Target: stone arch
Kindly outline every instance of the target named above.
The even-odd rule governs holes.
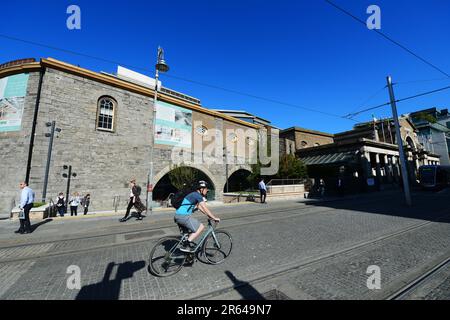
[[[223,192],[243,191],[252,187],[250,184],[246,182],[245,177],[252,173],[251,167],[248,165],[237,165],[229,169],[227,178],[224,183],[223,188]],[[233,190],[237,188],[244,189],[242,190]],[[234,180],[237,179],[237,181]],[[227,189],[228,186],[228,191]]]
[[[157,201],[166,200],[169,195],[173,193],[177,192],[177,188],[172,185],[168,176],[167,175],[174,167],[169,165],[164,168],[157,173],[153,179],[154,183],[154,200]],[[188,167],[198,170],[203,177],[200,179],[206,180],[210,185],[208,197],[208,200],[221,198],[221,190],[216,190],[221,184],[217,180],[215,176],[206,168],[202,166],[194,164],[189,163],[182,165]]]

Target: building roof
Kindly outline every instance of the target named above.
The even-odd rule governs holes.
[[[108,75],[86,69],[67,63],[51,58],[47,59],[43,58],[38,62],[30,62],[24,61],[24,63],[7,66],[0,70],[0,78],[15,74],[37,71],[41,70],[43,68],[51,68],[72,74],[106,84],[153,98],[154,96],[154,90],[150,88]],[[163,91],[158,93],[158,99],[167,102],[175,104],[188,109],[224,119],[225,120],[256,129],[260,127],[259,125],[250,123],[227,115],[216,111],[205,108],[189,101],[186,101]]]
[[[294,126],[296,127],[291,127],[283,130],[279,133],[283,133],[294,130],[294,131],[298,132],[302,132],[319,135],[333,138],[334,136],[334,134],[327,133],[313,130],[308,129]]]

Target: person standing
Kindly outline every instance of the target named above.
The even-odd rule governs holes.
[[[343,195],[344,197],[344,193],[343,178],[341,177],[338,178],[337,186],[338,192],[338,196],[342,197]]]
[[[61,217],[64,217],[66,203],[65,202],[64,194],[62,193],[63,192],[59,193],[57,200],[56,205],[58,212]]]
[[[31,233],[31,229],[29,217],[29,213],[33,206],[35,195],[32,189],[28,187],[26,182],[20,182],[21,195],[19,209],[24,212],[19,215],[20,221],[20,228],[14,233],[24,234]]]
[[[71,212],[71,216],[75,215],[76,217],[77,215],[77,211],[79,203],[80,205],[80,200],[78,192],[75,192],[71,197],[70,201],[69,201]]]
[[[321,198],[323,198],[325,194],[325,181],[321,178],[319,181],[319,193]]]
[[[82,205],[84,209],[84,215],[87,215],[89,206],[90,204],[90,194],[86,194],[86,196],[84,197],[82,201]]]
[[[142,203],[139,196],[140,196],[140,192],[141,188],[136,184],[136,180],[132,179],[131,181],[130,179],[130,188],[129,201],[126,212],[125,216],[118,221],[123,222],[127,221],[127,219],[130,213],[130,211],[133,206],[137,209],[138,215],[138,220],[142,220],[143,218],[141,214],[141,212],[145,210],[146,209],[144,205]]]
[[[262,178],[258,185],[259,191],[260,191],[260,195],[261,203],[266,203],[267,189],[263,178]]]

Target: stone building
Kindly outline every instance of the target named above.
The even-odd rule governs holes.
[[[95,72],[49,58],[38,61],[26,60],[3,65],[0,69],[0,165],[0,213],[8,213],[19,195],[18,182],[26,179],[36,193],[36,201],[42,201],[49,143],[47,123],[55,121],[60,131],[55,134],[48,178],[47,201],[56,197],[59,192],[66,192],[67,179],[63,177],[65,166],[71,166],[76,175],[71,182],[71,192],[91,193],[93,210],[111,210],[114,202],[122,208],[128,196],[128,181],[134,176],[145,192],[151,161],[150,157],[154,99],[154,87],[115,75]],[[195,168],[210,182],[212,190],[211,199],[221,200],[225,183],[237,170],[251,170],[249,164],[250,156],[256,147],[255,139],[260,126],[202,107],[199,100],[162,87],[159,92],[155,126],[154,167],[154,194],[162,201],[167,195],[167,188],[161,185],[167,182],[167,175],[173,168],[175,159],[180,164],[180,158],[184,159],[181,164]],[[229,163],[225,166],[224,149]]]
[[[401,172],[399,162],[399,155],[394,124],[391,119],[367,122],[355,125],[354,129],[333,135],[333,143],[297,150],[296,155],[303,160],[308,168],[309,177],[317,179],[323,178],[332,193],[336,188],[338,178],[342,178],[347,192],[357,192],[365,190],[378,189],[383,187],[401,184]],[[424,149],[418,140],[417,129],[407,117],[402,117],[398,119],[401,127],[401,136],[405,150],[405,155],[407,163],[407,169],[410,183],[415,183],[417,179],[418,168],[422,165],[433,164],[439,164],[439,156]]]
[[[307,148],[317,146],[333,143],[333,134],[297,127],[292,127],[280,131],[280,144],[284,144],[285,154],[295,154],[296,151]]]
[[[428,109],[422,110],[416,112],[410,113],[409,117],[418,130],[418,136],[419,140],[426,150],[439,155],[440,157],[440,163],[443,165],[450,165],[450,115],[447,109],[438,110],[437,108],[432,108]]]

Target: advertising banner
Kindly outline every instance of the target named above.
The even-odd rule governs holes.
[[[0,132],[20,131],[26,93],[29,75],[27,74],[19,74],[0,79]]]
[[[158,101],[156,109],[155,136],[155,144],[169,145],[186,148],[191,148],[192,141],[192,111],[166,102]]]

